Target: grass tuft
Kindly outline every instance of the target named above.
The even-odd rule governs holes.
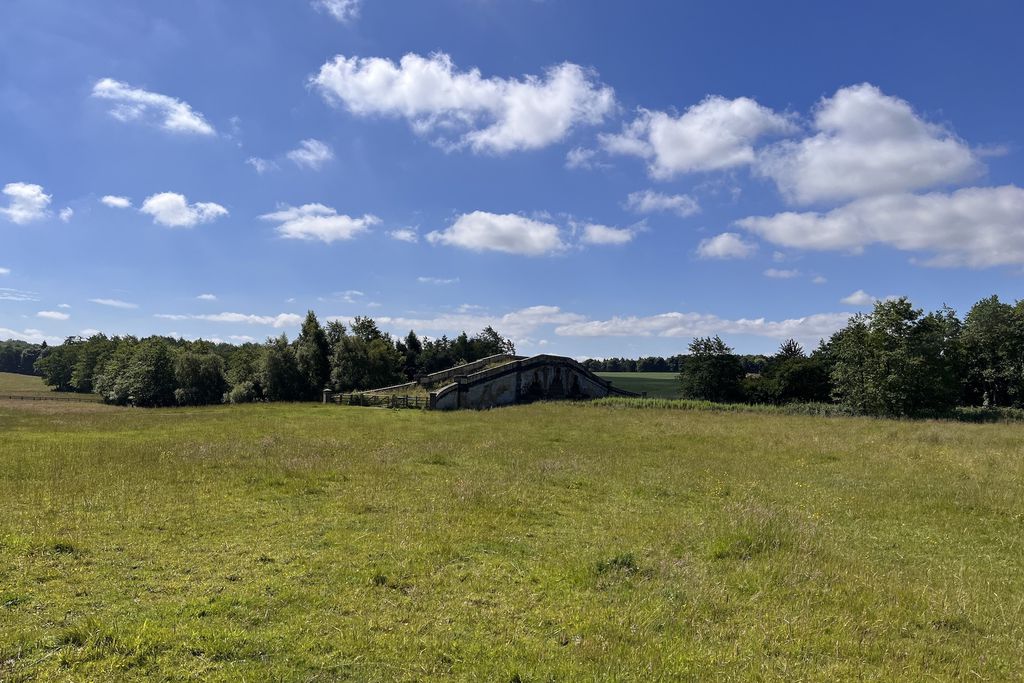
[[[627,574],[634,574],[640,570],[632,553],[625,553],[614,557],[608,560],[601,560],[596,563],[596,574],[601,575],[613,572],[621,572]]]

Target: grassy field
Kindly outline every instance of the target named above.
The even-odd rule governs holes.
[[[79,404],[0,402],[0,680],[656,681],[661,680],[1020,680],[1024,662],[1024,427],[543,404],[480,412],[434,413],[305,404],[146,410]]]
[[[42,398],[58,400],[91,401],[100,401],[100,397],[92,394],[78,394],[66,392],[55,392],[43,383],[41,377],[26,375],[0,372],[0,399],[8,397],[33,398]]]
[[[680,389],[679,374],[671,372],[598,372],[597,375],[612,382],[614,387],[638,393],[647,393],[648,397],[655,398],[667,398],[671,399],[680,398]]]

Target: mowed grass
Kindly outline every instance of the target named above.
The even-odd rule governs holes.
[[[649,398],[663,398],[674,399],[681,398],[679,374],[671,372],[600,372],[596,375],[612,382],[614,387],[637,393],[646,393]]]
[[[481,412],[437,413],[301,404],[146,410],[87,405],[0,403],[0,680],[352,680],[357,681],[1020,680],[1024,666],[1024,427],[542,404]]]
[[[44,384],[41,377],[35,376],[0,372],[0,400],[8,397],[27,398],[39,398],[84,401],[100,401],[100,397],[93,394],[79,394],[67,392],[55,392],[49,387]]]

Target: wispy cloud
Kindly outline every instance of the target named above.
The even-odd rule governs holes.
[[[381,222],[379,218],[370,214],[357,218],[338,213],[335,209],[315,202],[298,207],[284,206],[273,212],[260,216],[261,220],[280,223],[276,229],[280,236],[287,239],[318,240],[328,244],[338,241],[350,240]]]
[[[224,323],[233,323],[269,326],[275,328],[295,327],[302,323],[303,317],[297,314],[283,313],[274,316],[247,314],[232,312],[224,312],[215,314],[155,314],[154,317],[161,319],[178,321],[187,320],[194,320]]]
[[[387,233],[390,238],[399,241],[410,243],[414,243],[418,242],[419,238],[417,231],[410,228],[403,228],[390,231]]]
[[[138,308],[138,304],[132,303],[117,299],[103,298],[94,298],[88,300],[92,303],[105,306],[122,309],[134,309]]]
[[[776,279],[791,279],[799,276],[801,271],[794,269],[783,269],[769,268],[762,272],[765,277]]]
[[[114,105],[110,112],[113,117],[122,122],[143,121],[156,125],[170,132],[186,134],[215,135],[215,130],[200,113],[194,111],[188,103],[166,95],[133,87],[126,83],[105,77],[94,84],[92,97],[112,101]]]
[[[36,293],[12,288],[0,288],[0,300],[25,302],[28,301],[38,301],[40,296]]]
[[[632,193],[627,197],[626,208],[639,213],[671,212],[681,217],[687,217],[700,212],[700,206],[694,198],[688,195],[669,195],[649,190],[645,190]]]
[[[316,8],[326,12],[336,20],[343,23],[350,22],[358,16],[361,4],[361,0],[313,0],[313,6]]]
[[[330,146],[320,140],[312,139],[302,140],[299,147],[286,153],[287,158],[301,168],[306,168],[314,170],[318,170],[334,158],[334,153]]]
[[[36,313],[36,317],[53,320],[64,321],[70,318],[69,314],[58,311],[43,310]]]

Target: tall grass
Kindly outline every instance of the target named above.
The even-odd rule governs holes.
[[[620,409],[650,409],[669,410],[755,413],[777,415],[835,417],[849,417],[858,415],[855,411],[841,404],[815,403],[792,403],[780,405],[766,404],[723,403],[686,399],[636,398],[608,397],[584,403],[594,407]],[[948,413],[924,415],[918,417],[933,419],[943,419],[974,423],[1024,422],[1024,410],[1013,408],[959,407]]]
[[[0,402],[0,680],[122,681],[131,680],[578,681],[741,680],[1013,680],[1024,670],[1024,464],[1021,425],[852,419],[830,420],[765,410],[734,412],[622,407],[634,402],[537,404],[498,410],[439,413],[307,404],[267,404],[157,410]]]

